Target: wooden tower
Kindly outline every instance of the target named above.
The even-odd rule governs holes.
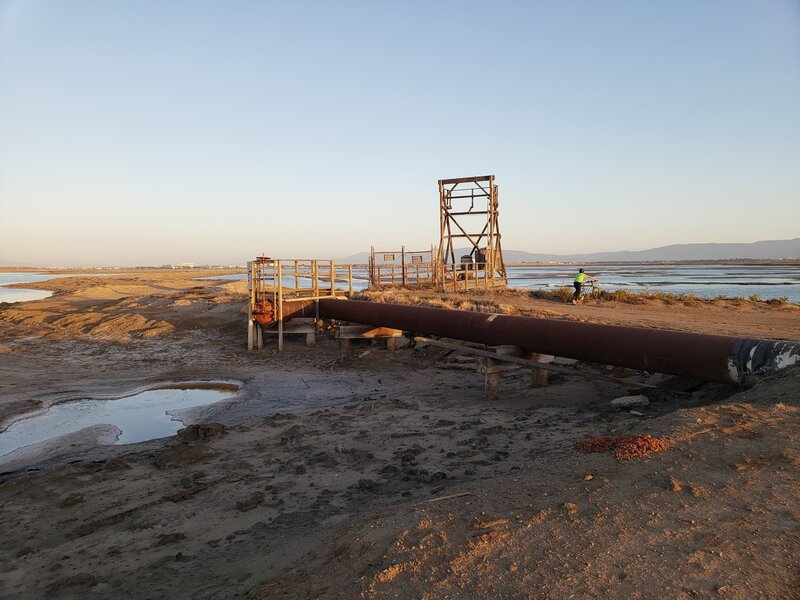
[[[501,238],[498,223],[498,189],[493,175],[439,180],[440,208],[440,240],[437,253],[440,286],[446,289],[464,289],[505,287],[507,282],[506,270],[502,255]],[[465,250],[456,257],[456,251],[460,248]]]

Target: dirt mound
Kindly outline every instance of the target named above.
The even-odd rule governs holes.
[[[648,455],[652,453],[665,451],[670,448],[669,444],[662,440],[650,435],[642,435],[606,436],[592,436],[578,443],[575,448],[580,452],[587,453],[613,451],[614,457],[620,461]]]

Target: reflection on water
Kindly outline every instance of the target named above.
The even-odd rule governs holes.
[[[174,420],[167,412],[211,404],[235,395],[237,387],[228,385],[218,389],[208,388],[154,389],[131,396],[112,400],[96,400],[84,399],[55,405],[44,413],[17,421],[11,424],[5,432],[0,433],[0,457],[19,448],[69,434],[94,425],[112,425],[122,430],[115,443],[127,444],[174,435],[184,424],[179,420]]]

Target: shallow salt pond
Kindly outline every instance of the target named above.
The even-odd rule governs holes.
[[[182,421],[169,413],[211,404],[233,397],[238,392],[238,386],[230,384],[215,384],[214,386],[204,385],[153,389],[122,398],[107,400],[82,399],[55,405],[45,412],[15,421],[0,436],[0,457],[21,448],[49,440],[96,425],[112,425],[120,429],[115,444],[129,444],[173,435],[185,425]]]
[[[11,303],[24,302],[43,299],[47,298],[53,295],[52,291],[22,288],[9,288],[4,286],[12,284],[41,282],[56,278],[87,276],[98,277],[108,277],[114,275],[119,275],[119,273],[95,273],[51,274],[28,272],[0,272],[0,302]]]

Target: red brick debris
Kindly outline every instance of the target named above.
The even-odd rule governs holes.
[[[593,436],[587,438],[576,445],[577,450],[584,453],[603,452],[612,450],[616,459],[621,461],[650,454],[656,452],[661,452],[670,448],[669,444],[658,438],[645,434],[613,436]]]

